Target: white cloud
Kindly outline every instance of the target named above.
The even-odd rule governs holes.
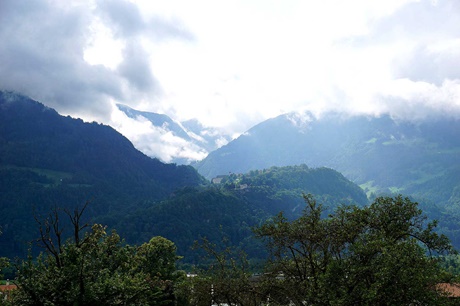
[[[109,123],[112,101],[120,102],[136,108],[166,114],[179,121],[197,117],[205,126],[219,127],[229,134],[238,134],[265,119],[287,112],[309,110],[316,114],[330,110],[352,113],[376,113],[389,112],[394,116],[420,117],[429,114],[459,115],[458,84],[460,78],[458,21],[460,17],[460,2],[452,0],[391,0],[259,1],[255,0],[225,2],[206,0],[191,1],[107,0],[82,1],[2,0],[0,7],[0,88],[19,91],[28,94],[63,113]],[[181,147],[182,143],[157,130],[155,143],[166,142],[164,152],[145,143],[145,149],[167,156],[174,146]],[[184,155],[191,156],[193,150],[183,149]],[[137,141],[151,141],[146,136]]]
[[[458,117],[460,114],[460,80],[444,80],[442,84],[438,86],[431,83],[419,81],[414,81],[407,79],[398,79],[387,84],[381,89],[382,112],[391,113],[396,117],[418,119],[440,115],[450,117]]]
[[[167,126],[161,127],[154,126],[149,120],[141,116],[134,118],[130,118],[114,106],[111,118],[111,125],[124,135],[131,140],[135,147],[147,155],[156,157],[165,162],[170,162],[179,159],[184,163],[203,159],[209,153],[196,145],[179,137],[175,136],[172,132],[167,129]]]

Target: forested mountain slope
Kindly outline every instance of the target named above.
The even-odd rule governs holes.
[[[230,245],[241,247],[252,257],[259,257],[261,249],[253,238],[251,229],[282,211],[290,219],[298,217],[306,205],[301,194],[306,193],[313,194],[317,200],[324,204],[326,212],[332,212],[334,208],[342,204],[350,204],[365,205],[367,201],[366,195],[359,187],[334,170],[326,168],[310,168],[305,165],[286,167],[275,167],[239,175],[233,174],[222,177],[220,182],[207,187],[186,188],[177,192],[172,196],[158,203],[150,203],[124,217],[116,217],[115,227],[126,237],[132,241],[139,239],[144,242],[152,232],[159,234],[175,242],[181,255],[185,255],[186,261],[198,263],[200,254],[191,249],[193,242],[201,237],[205,237],[220,246],[224,237]],[[110,223],[115,220],[106,220]]]
[[[87,213],[90,219],[113,211],[120,212],[128,212],[140,202],[147,200],[160,200],[171,194],[174,190],[186,186],[197,186],[207,182],[191,167],[164,163],[146,156],[135,148],[127,139],[110,127],[95,123],[86,123],[81,120],[59,115],[56,111],[26,97],[11,92],[0,92],[0,225],[4,234],[0,237],[0,249],[16,254],[26,248],[25,242],[37,235],[30,230],[35,225],[32,214],[43,214],[55,206],[72,209],[83,204],[87,201],[93,201]]]
[[[312,115],[285,114],[258,124],[235,140],[208,155],[205,159],[195,165],[199,172],[209,179],[218,175],[229,173],[243,173],[252,170],[278,166],[305,164],[311,167],[330,167],[343,173],[347,178],[360,185],[370,194],[395,192],[414,196],[446,206],[452,207],[460,202],[460,121],[449,118],[433,118],[418,122],[398,121],[386,116],[377,118],[360,116],[345,118],[333,113],[316,120]]]
[[[117,229],[128,242],[138,244],[148,241],[154,236],[163,236],[177,243],[179,254],[186,255],[185,262],[198,262],[199,254],[191,250],[194,241],[206,236],[214,243],[220,243],[222,237],[227,237],[232,244],[242,247],[256,257],[260,249],[253,243],[251,228],[281,211],[291,218],[298,216],[305,204],[301,193],[311,193],[331,208],[344,203],[366,204],[367,199],[363,191],[334,170],[325,168],[314,169],[304,165],[292,167],[263,169],[242,175],[227,175],[220,184],[211,185],[190,166],[179,166],[163,163],[156,159],[151,159],[135,149],[128,140],[110,127],[95,123],[86,123],[81,120],[63,116],[39,103],[21,95],[0,91],[0,224],[3,233],[0,237],[0,256],[25,256],[30,242],[39,235],[34,215],[39,218],[45,217],[54,207],[72,211],[90,201],[83,218],[91,223],[96,222]]]

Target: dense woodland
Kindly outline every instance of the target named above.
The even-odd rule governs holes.
[[[330,168],[305,165],[260,168],[243,173],[226,173],[210,183],[192,167],[164,163],[138,152],[129,141],[110,127],[62,116],[37,102],[13,93],[0,92],[0,267],[4,276],[19,286],[12,299],[1,303],[23,305],[205,305],[224,303],[231,305],[305,305],[408,305],[412,304],[447,305],[451,302],[436,285],[440,283],[457,282],[460,261],[450,243],[460,245],[456,234],[459,230],[457,215],[445,205],[436,206],[429,197],[408,198],[392,194],[390,189],[386,195],[368,194],[340,173]],[[456,171],[451,171],[438,181],[455,179]]]
[[[323,207],[312,195],[304,195],[305,207],[299,218],[289,221],[282,212],[253,229],[254,235],[266,245],[267,255],[262,265],[254,266],[239,249],[225,243],[215,244],[204,238],[197,245],[209,256],[202,261],[208,264],[193,269],[189,275],[177,266],[178,257],[174,243],[165,238],[157,236],[139,246],[126,245],[114,230],[109,233],[103,225],[82,223],[86,205],[72,212],[55,209],[44,219],[37,219],[38,244],[45,250],[37,257],[30,256],[10,263],[16,271],[14,282],[19,288],[11,293],[8,300],[0,300],[0,304],[13,305],[221,305],[365,305],[456,305],[439,284],[456,282],[458,276],[443,261],[443,256],[455,253],[447,237],[435,233],[436,222],[428,222],[416,203],[402,196],[377,198],[370,206],[341,205],[326,217],[323,213]],[[65,215],[71,220],[73,238],[63,241],[60,220]],[[9,263],[2,259],[0,263],[4,266]]]

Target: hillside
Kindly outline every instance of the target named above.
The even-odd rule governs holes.
[[[88,211],[88,220],[113,212],[126,213],[146,200],[155,201],[168,197],[174,190],[187,186],[198,186],[207,182],[191,167],[164,163],[146,156],[135,148],[127,139],[110,127],[95,123],[86,123],[81,120],[62,116],[52,109],[21,95],[7,92],[0,92],[0,225],[4,234],[0,237],[0,250],[16,255],[25,252],[26,242],[35,237],[33,215],[47,213],[52,206],[73,209],[88,201],[92,202]]]
[[[416,196],[425,200],[438,203],[444,206],[451,206],[458,202],[458,191],[460,187],[460,121],[447,118],[432,119],[419,122],[409,122],[397,121],[387,116],[377,118],[360,116],[347,118],[343,118],[336,114],[330,114],[319,119],[307,114],[302,116],[294,114],[286,114],[258,124],[235,140],[213,152],[195,166],[200,173],[209,179],[221,174],[232,173],[243,173],[253,170],[277,166],[304,164],[313,167],[330,167],[339,171],[352,181],[362,186],[370,194],[388,193],[393,192]]]
[[[191,250],[194,241],[206,236],[217,244],[224,235],[233,244],[244,248],[253,256],[258,256],[260,251],[252,239],[251,228],[282,210],[290,219],[298,216],[304,205],[301,193],[311,193],[331,209],[342,203],[366,204],[367,199],[362,190],[335,170],[324,168],[310,168],[304,165],[291,167],[265,169],[244,174],[227,176],[218,184],[211,185],[190,166],[178,166],[164,163],[148,157],[136,150],[128,140],[110,127],[62,116],[52,109],[21,95],[1,92],[0,99],[0,224],[3,233],[0,237],[0,256],[25,256],[31,240],[37,237],[38,233],[34,215],[43,219],[55,206],[62,210],[72,210],[90,201],[84,217],[89,222],[97,222],[118,230],[128,243],[142,243],[157,235],[166,237],[177,243],[180,255],[187,255],[186,262],[198,262],[199,254]],[[68,222],[66,217],[61,222]]]
[[[260,256],[261,249],[252,236],[251,228],[282,211],[289,218],[294,218],[300,215],[305,205],[301,193],[309,193],[314,195],[317,200],[324,204],[327,212],[331,212],[336,207],[341,204],[354,204],[363,205],[367,204],[367,198],[363,191],[336,171],[328,168],[310,168],[305,165],[288,167],[276,167],[238,175],[227,175],[218,183],[208,187],[186,188],[177,192],[171,197],[158,203],[151,203],[133,212],[128,216],[116,218],[118,221],[115,226],[123,235],[132,241],[146,241],[152,233],[156,233],[174,241],[177,245],[180,254],[186,257],[185,262],[199,262],[199,253],[191,249],[193,242],[201,237],[207,237],[210,241],[219,245],[224,236],[230,244],[241,247],[252,257]]]

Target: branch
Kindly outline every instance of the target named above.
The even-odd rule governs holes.
[[[71,214],[66,208],[65,212],[68,216],[73,226],[74,236],[74,240],[77,247],[80,248],[86,241],[86,239],[81,242],[80,233],[82,230],[89,226],[89,224],[87,223],[83,224],[85,225],[80,225],[82,215],[87,207],[89,205],[90,201],[86,201],[82,209],[80,210],[79,211],[78,206]]]

